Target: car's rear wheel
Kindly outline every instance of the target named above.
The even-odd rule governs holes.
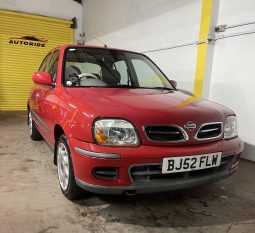
[[[60,187],[62,192],[68,199],[73,200],[80,198],[81,196],[85,191],[82,190],[76,183],[73,168],[72,162],[70,154],[70,150],[65,136],[64,134],[59,138],[56,149],[57,157],[57,162],[58,176]]]
[[[33,120],[31,111],[28,110],[28,126],[30,138],[35,141],[41,140],[42,138],[42,137],[37,128],[36,127],[34,120]]]

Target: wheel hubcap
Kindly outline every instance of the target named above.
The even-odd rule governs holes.
[[[29,112],[28,123],[29,130],[29,134],[32,135],[32,125],[33,123],[32,116],[31,112]]]
[[[63,143],[59,143],[57,151],[57,157],[58,159],[57,164],[58,170],[58,174],[60,185],[63,190],[65,190],[68,188],[69,180],[69,162],[68,151],[66,147]]]

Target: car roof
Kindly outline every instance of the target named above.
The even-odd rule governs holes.
[[[69,44],[64,44],[62,45],[61,45],[57,47],[56,47],[49,52],[51,52],[57,49],[65,50],[63,49],[68,48],[93,48],[91,49],[95,48],[99,49],[114,50],[127,52],[138,53],[140,52],[137,52],[128,50],[115,48],[102,46],[90,45],[85,45]]]

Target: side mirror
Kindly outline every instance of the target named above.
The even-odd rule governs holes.
[[[32,79],[34,83],[36,83],[46,85],[53,85],[52,81],[52,77],[51,74],[50,74],[46,72],[36,72],[32,75]]]
[[[177,81],[173,80],[170,80],[171,85],[176,89],[177,87]]]

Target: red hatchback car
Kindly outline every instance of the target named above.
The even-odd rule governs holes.
[[[237,133],[237,121],[234,112],[221,105],[185,94],[176,89],[176,82],[169,80],[163,73],[149,58],[142,54],[123,50],[89,46],[65,45],[54,49],[46,56],[37,72],[33,74],[34,84],[31,89],[27,104],[29,133],[32,140],[37,140],[43,137],[54,152],[54,162],[57,166],[60,187],[64,195],[70,199],[78,198],[83,190],[91,192],[106,194],[128,194],[159,192],[192,187],[216,181],[233,174],[237,168],[243,144]]]

